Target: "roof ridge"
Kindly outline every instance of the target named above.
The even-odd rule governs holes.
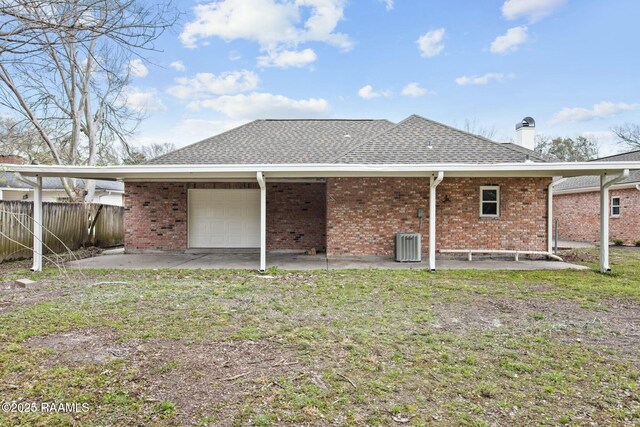
[[[221,133],[214,135],[193,143],[180,148],[170,152],[149,160],[142,164],[153,164],[151,162],[176,153],[182,151],[186,149],[206,142],[210,140],[232,132],[264,120],[257,119],[244,124],[225,131]]]
[[[597,157],[599,158],[588,160],[591,161],[597,161],[609,158],[614,157],[631,154],[640,152],[640,149],[635,149],[637,150],[633,150],[621,153],[610,155],[602,157]]]
[[[386,119],[381,119],[351,118],[311,118],[307,119],[303,118],[286,118],[284,119],[261,119],[261,121],[372,121],[370,122],[379,121],[389,121]]]
[[[388,132],[397,127],[401,124],[405,122],[415,115],[411,115],[404,119],[399,122],[394,124],[394,123],[384,118],[384,120],[394,125],[374,135],[370,138],[357,145],[335,157],[332,162],[337,162],[341,158],[364,146],[366,144],[378,137]]]

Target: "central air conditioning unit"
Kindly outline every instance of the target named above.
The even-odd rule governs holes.
[[[395,236],[395,260],[398,262],[421,262],[421,234],[417,233],[397,233]]]

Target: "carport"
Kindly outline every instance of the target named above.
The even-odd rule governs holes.
[[[627,176],[630,169],[640,169],[640,162],[591,162],[569,163],[526,163],[467,164],[447,163],[439,164],[377,164],[373,165],[335,164],[229,165],[148,165],[126,166],[100,166],[0,165],[4,170],[17,173],[30,182],[34,189],[34,222],[33,271],[40,271],[42,267],[42,177],[62,177],[128,181],[163,182],[206,181],[210,182],[236,180],[258,182],[260,191],[259,212],[260,221],[259,232],[259,271],[265,271],[267,267],[266,234],[266,183],[271,180],[286,179],[306,179],[336,177],[421,177],[430,179],[429,192],[431,201],[429,207],[429,238],[428,269],[436,271],[436,218],[437,212],[435,200],[439,184],[448,178],[463,177],[560,177],[587,175],[600,175],[600,223],[601,227],[600,242],[600,272],[609,272],[608,231],[609,187]],[[552,189],[550,184],[548,192],[548,254],[552,252]]]

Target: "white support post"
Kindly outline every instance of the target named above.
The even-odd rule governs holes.
[[[259,272],[266,272],[266,186],[264,176],[262,172],[257,172],[257,178],[260,188],[260,265]]]
[[[436,176],[431,174],[430,181],[429,206],[429,267],[430,271],[435,272],[436,268],[435,258],[436,256],[436,188],[442,181],[445,173],[441,171]]]
[[[611,272],[611,269],[609,265],[609,217],[610,213],[609,194],[609,188],[613,185],[627,178],[629,174],[629,170],[624,170],[621,174],[608,181],[607,180],[607,174],[601,175],[600,180],[600,262],[600,269],[601,273]]]
[[[553,248],[553,187],[554,183],[552,178],[552,182],[548,186],[548,208],[547,239],[547,252],[552,254]]]
[[[43,212],[42,197],[42,176],[37,176],[34,188],[33,217],[33,264],[31,270],[34,271],[42,271],[43,244],[42,239]]]

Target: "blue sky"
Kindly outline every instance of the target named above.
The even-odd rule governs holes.
[[[134,62],[129,104],[147,109],[148,115],[136,137],[137,143],[172,142],[179,147],[257,118],[386,118],[396,122],[414,113],[461,128],[467,120],[486,128],[495,128],[495,140],[506,141],[514,136],[514,124],[528,114],[536,119],[538,133],[553,136],[593,135],[601,141],[601,156],[624,148],[615,145],[609,128],[625,122],[640,123],[640,30],[637,23],[640,7],[638,0],[603,1],[599,0],[350,0],[222,0],[178,3],[186,14],[175,30],[162,36],[147,63]]]

